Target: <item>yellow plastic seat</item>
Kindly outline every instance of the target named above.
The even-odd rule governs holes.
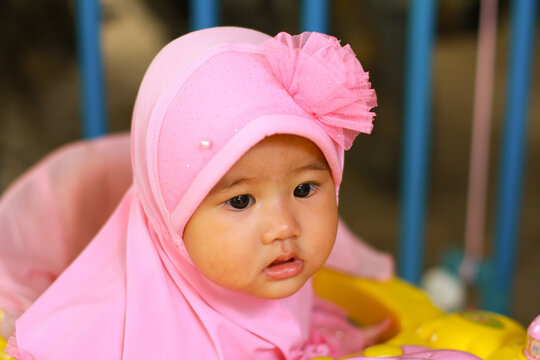
[[[432,304],[427,295],[417,288],[397,278],[384,282],[379,282],[353,277],[327,269],[323,269],[317,273],[314,279],[315,291],[321,296],[339,305],[348,311],[353,321],[363,326],[373,325],[387,318],[391,319],[391,327],[383,336],[383,343],[369,348],[358,354],[367,357],[376,357],[400,355],[400,347],[404,345],[416,345],[434,349],[448,349],[468,352],[486,360],[528,360],[523,354],[527,333],[522,326],[510,318],[490,312],[478,310],[462,311],[446,314]]]

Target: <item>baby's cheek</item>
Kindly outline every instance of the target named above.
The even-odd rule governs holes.
[[[247,264],[244,262],[238,262],[234,264],[230,264],[225,275],[229,279],[229,283],[236,288],[241,288],[245,287],[249,283],[253,276],[252,274],[254,268],[254,264]]]
[[[259,268],[260,267],[255,260],[255,254],[246,253],[244,254],[231,255],[231,257],[224,256],[220,261],[213,264],[214,270],[213,272],[216,277],[215,282],[224,287],[234,290],[242,290],[249,286],[250,284],[256,276]]]
[[[317,241],[312,243],[311,249],[317,268],[314,270],[316,271],[323,267],[325,263],[333,248],[337,232],[337,226],[335,231],[330,223],[327,227],[320,229],[316,236],[318,236]]]
[[[330,243],[325,243],[320,246],[315,250],[316,252],[315,258],[316,258],[315,268],[313,272],[314,273],[324,266],[328,257],[329,256],[332,249]]]

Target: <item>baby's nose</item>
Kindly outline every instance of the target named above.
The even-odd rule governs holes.
[[[301,227],[295,214],[294,211],[286,206],[275,206],[273,210],[262,216],[265,216],[262,234],[262,239],[263,243],[267,244],[277,240],[295,239],[299,237],[301,232]]]

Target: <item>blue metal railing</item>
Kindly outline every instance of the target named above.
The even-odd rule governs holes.
[[[329,33],[329,21],[330,17],[329,0],[301,0],[301,6],[300,25],[301,31],[314,31],[324,33]]]
[[[190,25],[190,29],[193,31],[202,29],[212,27],[218,26],[219,22],[219,0],[190,0],[189,5]]]
[[[429,154],[431,86],[431,60],[432,46],[435,30],[435,24],[436,2],[431,0],[411,0],[408,23],[404,98],[404,125],[402,157],[401,202],[401,217],[399,258],[398,265],[399,274],[405,279],[414,283],[419,283],[423,262],[425,211],[428,186],[427,181]]]
[[[510,296],[500,296],[500,294],[508,294],[512,292],[519,235],[518,231],[521,205],[526,143],[526,129],[530,98],[529,93],[534,51],[534,38],[536,27],[536,19],[538,8],[538,0],[514,0],[512,10],[511,40],[509,55],[509,67],[507,75],[507,97],[504,130],[500,162],[496,217],[495,222],[495,248],[493,260],[495,267],[493,276],[495,296],[489,296],[485,305],[486,309],[507,314],[510,307]]]
[[[100,7],[97,0],[78,0],[76,5],[78,53],[80,69],[80,88],[82,100],[81,104],[82,112],[82,135],[86,138],[93,138],[98,137],[106,133],[107,129],[105,111],[105,94],[103,80],[103,69],[100,40]]]

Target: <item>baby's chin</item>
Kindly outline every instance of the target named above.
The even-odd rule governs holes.
[[[298,278],[293,278],[284,280],[270,281],[265,285],[253,290],[248,292],[250,295],[261,298],[266,299],[274,299],[274,300],[286,298],[293,295],[302,289],[306,283],[309,278],[304,276],[298,275]]]

